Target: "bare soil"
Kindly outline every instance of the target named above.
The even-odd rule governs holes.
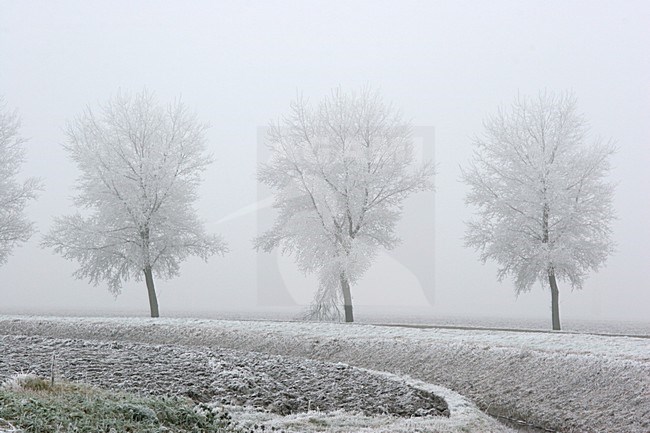
[[[197,401],[249,406],[284,415],[314,410],[327,411],[343,410],[367,415],[386,414],[405,417],[420,416],[449,416],[448,406],[443,399],[433,394],[345,364],[324,362],[290,357],[232,350],[125,342],[51,338],[40,336],[0,336],[0,382],[17,372],[30,372],[47,377],[51,375],[53,355],[55,376],[111,389],[158,395],[185,395]]]

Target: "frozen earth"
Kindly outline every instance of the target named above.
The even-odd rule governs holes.
[[[57,339],[39,336],[0,336],[0,383],[16,372],[26,371],[45,377],[50,377],[53,355],[56,376],[112,389],[161,395],[185,395],[197,401],[251,407],[282,415],[295,414],[312,410],[329,412],[340,410],[366,415],[423,416],[449,416],[448,404],[435,394],[383,376],[343,364],[225,349],[192,348],[172,345],[156,345],[128,342]]]
[[[609,432],[648,433],[650,429],[650,339],[555,333],[538,333],[437,329],[419,329],[318,323],[248,322],[174,319],[26,318],[0,317],[0,335],[39,335],[61,338],[180,345],[191,347],[226,348],[333,362],[413,377],[424,389],[434,383],[444,386],[469,397],[487,412],[520,418],[543,427],[565,432]],[[279,413],[249,411],[240,418],[273,423],[288,422]],[[423,417],[456,423],[454,399],[441,390],[439,394],[449,403],[451,417]],[[374,431],[416,431],[419,427],[380,423]],[[429,431],[460,431],[481,417],[472,415],[456,426],[461,430],[446,430],[450,424]],[[486,421],[484,426],[471,425],[467,431],[505,431]],[[382,416],[369,416],[357,425],[370,425]],[[414,418],[400,418],[399,423],[411,423]],[[307,423],[298,413],[296,423]],[[330,418],[327,422],[331,428],[338,422]]]
[[[19,372],[35,374],[48,377],[54,364],[55,377],[92,384],[106,388],[159,395],[185,395],[197,401],[207,402],[218,410],[223,411],[247,432],[273,431],[280,432],[327,432],[410,433],[420,431],[447,433],[466,432],[507,433],[512,432],[478,410],[475,405],[450,390],[395,375],[358,368],[344,364],[195,345],[151,344],[131,341],[122,334],[117,339],[87,338],[57,338],[37,335],[105,331],[102,325],[75,322],[75,326],[67,330],[41,321],[32,323],[42,332],[26,328],[21,331],[17,321],[11,320],[11,327],[0,330],[0,383]],[[133,327],[131,337],[142,337]]]

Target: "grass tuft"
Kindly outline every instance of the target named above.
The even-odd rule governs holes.
[[[32,375],[16,375],[4,383],[0,389],[0,431],[10,431],[18,433],[115,433],[119,432],[156,433],[170,432],[181,433],[232,433],[239,432],[228,418],[221,416],[207,406],[203,405],[197,406],[190,399],[179,397],[147,397],[121,392],[114,392],[81,384],[60,381],[52,385],[50,380]]]

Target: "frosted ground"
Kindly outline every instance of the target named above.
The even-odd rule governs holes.
[[[504,433],[511,431],[478,410],[476,406],[457,394],[444,388],[394,375],[356,368],[340,363],[328,363],[293,357],[286,357],[216,348],[180,346],[175,344],[153,345],[128,341],[124,338],[102,340],[92,339],[65,339],[31,335],[18,335],[22,333],[39,334],[45,325],[48,334],[57,334],[68,331],[44,321],[30,322],[10,320],[2,323],[3,330],[0,335],[0,383],[13,384],[13,371],[28,371],[49,377],[52,354],[56,354],[56,376],[108,388],[157,395],[188,395],[196,401],[211,401],[215,407],[227,412],[242,427],[257,431],[263,426],[269,430],[296,432],[328,431],[333,432],[407,432],[423,431],[451,433],[469,431]],[[99,325],[76,322],[76,330],[97,331],[88,329]],[[442,408],[442,413],[430,410],[437,406]],[[442,406],[437,396],[443,396]],[[37,326],[23,328],[25,324]]]
[[[405,307],[394,307],[386,308],[360,305],[355,307],[355,322],[369,324],[390,323],[466,327],[527,329],[548,331],[550,327],[550,316],[541,318],[521,317],[462,316],[442,315],[429,308]],[[288,307],[271,307],[249,308],[245,310],[232,309],[200,312],[194,311],[165,311],[164,317],[183,318],[187,317],[222,320],[245,320],[296,321],[303,317],[307,305]],[[650,321],[593,320],[562,318],[562,331],[575,332],[650,336]],[[23,315],[88,316],[84,311],[60,311],[54,314],[44,311],[22,311],[0,310],[0,315]],[[140,317],[149,315],[148,310],[134,310],[128,312],[106,311],[96,315],[103,317]]]
[[[480,413],[464,397],[440,387],[446,387],[468,398],[490,413],[522,418],[534,424],[565,432],[606,432],[647,433],[650,429],[650,339],[557,333],[533,333],[447,329],[422,329],[317,323],[258,322],[179,319],[57,318],[34,317],[30,318],[4,317],[0,319],[0,335],[33,335],[91,340],[126,341],[194,347],[226,348],[344,363],[355,366],[392,373],[404,381],[415,380],[418,386],[433,390],[448,401],[453,416],[426,424],[428,419],[373,417],[343,413],[324,413],[309,422],[311,414],[283,416],[266,412],[234,409],[234,416],[239,420],[305,431],[308,424],[313,430],[327,424],[328,431],[360,431],[359,426],[368,424],[369,431],[509,431]]]

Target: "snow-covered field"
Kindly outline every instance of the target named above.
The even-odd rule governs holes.
[[[402,324],[425,325],[448,327],[468,327],[518,329],[542,331],[550,331],[550,317],[510,317],[442,315],[427,307],[383,307],[359,305],[355,307],[355,322],[366,324]],[[264,307],[241,309],[228,309],[204,311],[164,311],[164,316],[170,318],[195,318],[215,320],[247,321],[254,320],[283,321],[299,321],[303,318],[308,305],[287,307]],[[619,320],[562,318],[562,330],[569,332],[650,336],[650,319],[644,321],[636,320],[627,321]],[[53,312],[48,310],[35,310],[31,311],[6,309],[0,306],[0,316],[22,315],[41,316],[89,317],[87,311],[79,310],[61,310]],[[138,310],[124,311],[107,310],[94,313],[95,317],[148,317],[149,310]]]
[[[227,412],[245,431],[312,432],[414,432],[421,431],[451,433],[472,431],[506,433],[512,431],[485,415],[466,399],[450,390],[405,377],[353,367],[343,363],[330,363],[299,358],[217,348],[193,347],[171,344],[151,344],[129,341],[124,337],[101,340],[101,332],[106,330],[102,324],[87,322],[65,323],[75,327],[66,330],[63,322],[4,320],[0,337],[0,382],[12,383],[15,372],[27,372],[46,377],[50,375],[53,354],[55,377],[113,389],[158,395],[186,395],[197,401],[209,402],[216,408]],[[35,334],[78,334],[93,333],[92,339],[53,338]],[[134,331],[129,337],[143,337]]]
[[[491,413],[520,417],[535,424],[566,432],[609,432],[648,433],[650,429],[650,339],[586,335],[438,329],[420,329],[320,323],[219,321],[183,319],[160,319],[0,317],[0,334],[46,335],[51,337],[145,342],[149,343],[236,349],[335,362],[411,377],[423,386],[441,385],[470,398]],[[454,406],[454,399],[464,400],[455,394],[444,395],[444,389],[435,388],[449,402],[452,414],[449,423],[459,422],[454,427],[433,428],[411,425],[412,418],[403,418],[388,427],[383,421],[371,431],[462,431],[462,425],[475,432],[506,431],[491,420],[483,418],[467,402]],[[241,418],[276,423],[295,422],[271,413],[247,411]],[[308,421],[307,415],[293,415],[297,424],[322,425],[319,421]],[[337,431],[356,431],[359,424],[371,424],[377,417],[357,421],[357,427],[342,427]],[[332,428],[339,422],[336,414],[327,414],[325,424]],[[461,423],[456,415],[470,413]],[[472,422],[486,423],[480,427]]]
[[[0,383],[14,383],[15,371],[25,372],[49,378],[54,353],[54,369],[57,380],[64,379],[138,394],[169,395],[185,395],[197,401],[210,403],[220,410],[225,410],[244,426],[262,425],[294,431],[290,426],[304,422],[322,427],[329,426],[331,431],[355,429],[360,426],[375,426],[368,431],[411,431],[416,428],[455,432],[458,427],[470,426],[500,433],[503,429],[462,398],[447,390],[392,375],[378,373],[341,364],[250,352],[169,345],[153,345],[142,343],[53,338],[49,337],[0,335]],[[455,414],[450,417],[450,405]],[[442,394],[451,404],[440,398]]]

